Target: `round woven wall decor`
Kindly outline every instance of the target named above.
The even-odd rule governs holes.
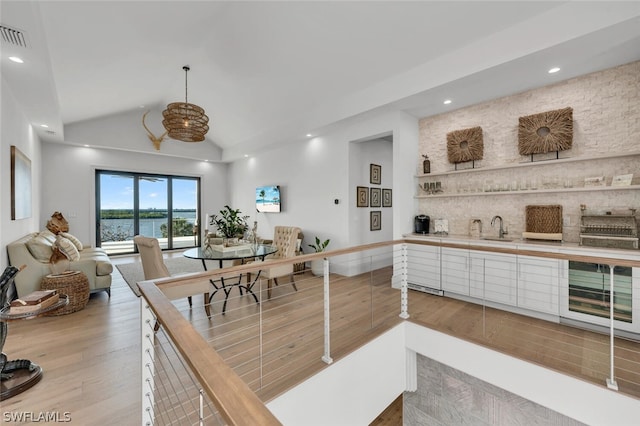
[[[571,148],[573,135],[573,128],[572,107],[555,110],[523,117],[519,117],[518,145],[520,155],[528,155],[567,150]]]
[[[471,128],[449,132],[447,135],[447,147],[448,161],[451,163],[458,163],[483,159],[483,139],[482,128],[478,126]]]

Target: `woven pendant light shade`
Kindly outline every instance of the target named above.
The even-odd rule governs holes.
[[[169,104],[163,112],[164,119],[162,123],[171,138],[185,142],[200,142],[204,140],[205,136],[209,129],[208,123],[209,119],[205,113],[204,109],[196,105],[188,103],[187,96],[187,81],[186,74],[189,70],[189,66],[184,66],[185,74],[185,102],[176,102]]]

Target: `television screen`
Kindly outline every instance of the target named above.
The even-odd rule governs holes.
[[[262,186],[256,188],[256,210],[259,212],[281,212],[281,203],[280,190],[279,186]]]

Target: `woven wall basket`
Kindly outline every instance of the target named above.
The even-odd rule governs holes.
[[[573,136],[573,128],[572,107],[521,117],[519,119],[518,145],[520,155],[528,155],[567,150],[571,148]]]
[[[448,161],[453,164],[475,160],[479,160],[483,158],[483,136],[482,129],[480,126],[471,128],[449,132],[447,135],[447,147]]]

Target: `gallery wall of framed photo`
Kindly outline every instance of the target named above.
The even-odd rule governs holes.
[[[359,208],[368,208],[375,209],[388,208],[392,207],[392,188],[381,188],[382,178],[382,166],[380,165],[371,163],[369,167],[369,184],[372,186],[356,186],[356,206]],[[370,227],[370,231],[380,231],[382,228],[382,210],[370,210],[369,219]]]

